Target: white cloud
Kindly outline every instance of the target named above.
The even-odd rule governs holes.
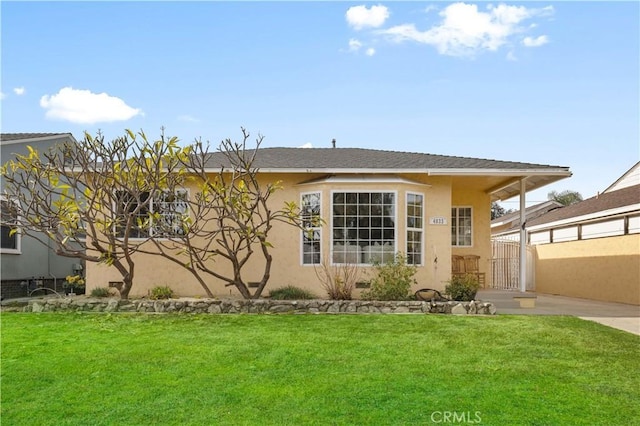
[[[349,42],[349,51],[353,52],[357,51],[362,47],[362,43],[358,40],[356,39],[350,39]]]
[[[371,27],[376,28],[381,27],[389,16],[389,11],[387,7],[379,5],[368,8],[364,5],[350,7],[345,14],[348,24],[357,30],[360,30],[367,27]]]
[[[83,124],[92,124],[100,122],[126,121],[137,115],[144,115],[140,109],[132,108],[119,98],[111,96],[105,93],[95,94],[88,90],[78,90],[71,87],[65,87],[56,94],[51,96],[47,95],[43,96],[40,100],[40,106],[46,110],[46,117],[50,119],[56,119]]]
[[[434,5],[429,5],[424,9],[424,13],[430,13],[432,11],[438,10],[438,7]]]
[[[200,120],[196,118],[189,115],[180,115],[179,117],[178,115],[178,120],[181,121],[187,122],[196,123],[200,122]]]
[[[359,52],[364,46],[364,44],[360,41],[356,39],[350,39],[348,43],[349,47],[347,51],[352,53]],[[367,56],[371,56],[375,55],[376,51],[374,48],[370,47],[366,49],[365,48],[364,52]]]
[[[518,60],[513,51],[509,51],[507,54],[506,58],[510,61],[514,61],[514,62]]]
[[[0,92],[0,100],[4,99],[6,98],[6,94],[2,92]]]
[[[23,95],[25,92],[25,88],[23,87],[18,87],[13,89],[14,93],[19,96]]]
[[[478,6],[460,2],[451,4],[439,13],[442,19],[440,23],[425,31],[418,30],[414,24],[404,24],[392,27],[378,32],[397,42],[412,41],[434,46],[440,54],[454,56],[473,56],[482,51],[494,51],[511,42],[511,37],[526,30],[520,25],[525,20],[540,16],[547,16],[553,13],[553,6],[537,9],[501,4],[497,6],[488,5],[485,11],[479,11]]]
[[[529,47],[538,47],[548,43],[549,41],[548,37],[545,35],[543,35],[536,38],[528,37],[524,37],[523,42],[524,46]]]
[[[302,145],[297,148],[313,148],[312,143],[306,143]]]

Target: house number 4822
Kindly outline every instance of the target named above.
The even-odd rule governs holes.
[[[447,223],[447,219],[444,217],[430,217],[429,220],[429,224],[432,225],[446,225]]]

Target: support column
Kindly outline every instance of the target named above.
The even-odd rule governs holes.
[[[526,206],[525,199],[526,201],[526,187],[525,183],[526,177],[523,177],[520,181],[520,199],[519,197],[520,205],[520,262],[519,266],[520,278],[520,291],[525,293],[526,289],[527,266],[526,263],[527,258],[526,247],[527,246],[525,225],[526,227],[526,216],[525,212]]]

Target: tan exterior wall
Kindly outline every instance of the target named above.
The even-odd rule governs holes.
[[[394,191],[396,195],[396,250],[406,253],[406,192],[423,193],[425,207],[423,246],[423,265],[419,266],[414,290],[427,287],[442,290],[450,278],[451,238],[450,208],[453,199],[455,204],[473,206],[474,246],[460,252],[479,254],[483,260],[480,268],[488,274],[490,270],[484,262],[490,256],[489,197],[482,191],[461,191],[452,195],[451,177],[430,177],[423,175],[409,175],[399,176],[413,182],[401,183],[350,182],[346,183],[302,183],[323,176],[306,174],[271,174],[262,176],[264,183],[281,180],[284,189],[275,193],[270,200],[275,209],[287,201],[300,202],[301,193],[321,191],[322,215],[327,222],[322,228],[322,257],[330,256],[331,234],[331,191],[336,190],[363,191]],[[320,297],[327,297],[312,265],[302,265],[301,252],[301,231],[287,224],[275,223],[268,239],[273,246],[271,276],[263,295],[267,295],[269,290],[288,285],[293,285],[310,290]],[[136,255],[134,286],[131,292],[132,297],[144,296],[155,286],[169,286],[180,296],[205,296],[202,287],[188,271],[169,261],[158,256],[146,255]],[[106,287],[110,281],[122,281],[115,268],[89,263],[87,267],[87,292],[96,287]],[[207,284],[218,297],[240,296],[235,287],[224,287],[223,283],[213,278],[207,278]],[[429,225],[429,217],[443,217],[447,219],[447,225]],[[262,265],[258,265],[255,275],[247,277],[244,281],[258,281],[262,276]],[[363,281],[370,279],[372,267],[360,266]],[[220,271],[228,272],[229,268],[220,260]],[[359,296],[360,290],[356,290],[355,296]]]
[[[536,292],[613,302],[640,305],[640,234],[539,245],[535,246],[536,254]]]
[[[491,203],[489,195],[484,192],[462,188],[458,188],[454,187],[452,195],[452,207],[472,207],[473,216],[472,220],[473,232],[472,247],[452,247],[452,254],[464,256],[473,254],[480,256],[479,268],[481,273],[485,273],[485,286],[492,282],[491,273],[492,269],[491,264],[491,259],[492,253],[491,249],[490,206]]]

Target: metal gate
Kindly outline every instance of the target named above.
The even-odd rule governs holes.
[[[492,281],[490,287],[495,289],[516,290],[520,290],[520,242],[506,239],[492,239]],[[527,245],[526,272],[526,291],[535,291],[535,278],[534,274],[535,268],[535,260],[533,247]]]

